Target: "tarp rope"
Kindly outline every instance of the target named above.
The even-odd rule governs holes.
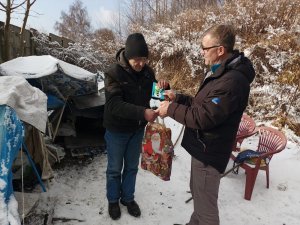
[[[22,163],[21,168],[21,183],[22,189],[21,187],[22,197],[22,224],[25,225],[25,204],[24,189],[24,166],[23,153],[23,149],[21,145],[21,165]]]

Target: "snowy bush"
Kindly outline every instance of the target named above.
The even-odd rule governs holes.
[[[58,42],[51,42],[46,34],[40,33],[36,33],[33,39],[36,45],[37,55],[51,55],[57,58],[74,65],[78,66],[87,70],[94,73],[105,70],[112,62],[114,59],[114,55],[110,52],[106,52],[99,48],[97,48],[93,45],[94,39],[81,43],[69,43],[69,46],[66,48],[62,47]]]
[[[300,115],[300,88],[299,59],[300,45],[299,36],[300,28],[299,23],[300,7],[300,0],[291,1],[287,0],[272,0],[268,1],[258,0],[250,1],[242,0],[225,1],[223,6],[207,6],[200,10],[190,10],[180,14],[171,22],[145,27],[133,26],[134,31],[140,31],[144,33],[151,49],[151,61],[158,76],[169,80],[173,87],[190,94],[195,94],[203,77],[205,69],[200,53],[200,39],[203,32],[212,25],[227,23],[233,24],[237,32],[237,39],[236,48],[244,52],[253,62],[257,75],[253,83],[249,104],[247,111],[259,120],[271,119],[278,127],[287,124],[300,136],[300,124],[297,120]]]

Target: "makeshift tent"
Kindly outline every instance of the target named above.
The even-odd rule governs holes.
[[[11,224],[20,224],[17,209],[17,204],[13,195],[12,180],[12,165],[23,142],[24,136],[24,128],[20,119],[25,122],[44,132],[45,131],[47,114],[46,107],[46,102],[47,98],[45,94],[38,89],[33,87],[22,77],[10,76],[12,77],[0,77],[0,165],[1,163],[0,172],[0,224],[6,225]]]
[[[61,99],[65,100],[71,96],[76,96],[85,95],[98,92],[97,83],[97,75],[92,73],[77,66],[65,62],[49,55],[45,55],[43,56],[34,56],[20,57],[1,64],[0,67],[0,75],[5,76],[21,76],[28,80],[32,85],[40,88],[44,93],[51,94]]]
[[[100,75],[95,74],[76,66],[65,62],[48,55],[36,56],[21,57],[11,60],[0,65],[0,75],[5,76],[21,76],[27,79],[29,83],[43,91],[48,97],[48,101],[47,106],[49,119],[47,129],[47,134],[54,142],[57,135],[66,137],[71,135],[76,136],[76,140],[78,140],[78,135],[73,131],[76,118],[88,117],[94,119],[99,123],[99,118],[103,113],[103,106],[105,102],[104,91],[98,90],[104,86],[104,82]],[[30,145],[34,148],[36,144],[34,140]],[[67,143],[71,143],[75,140],[69,138]],[[71,114],[72,119],[64,117]],[[38,141],[40,138],[33,138]],[[67,131],[68,132],[61,132],[59,131]],[[32,157],[36,160],[35,156]],[[66,119],[69,123],[66,123]],[[41,147],[43,144],[39,144]]]
[[[47,96],[42,91],[37,88],[31,86],[23,77],[19,76],[0,76],[0,105],[7,105],[15,110],[20,120],[24,121],[32,126],[26,126],[26,138],[31,137],[37,141],[28,143],[28,147],[30,152],[33,157],[34,161],[41,166],[43,173],[43,178],[51,177],[52,171],[47,158],[48,154],[45,148],[43,148],[44,142],[42,141],[41,132],[45,133],[47,121]]]
[[[97,149],[104,149],[104,141],[102,135],[104,129],[101,122],[103,115],[105,100],[104,89],[104,81],[102,76],[97,74],[91,73],[77,66],[67,63],[48,55],[42,56],[34,56],[20,57],[4,63],[0,65],[0,75],[5,76],[10,76],[14,75],[26,78],[30,84],[42,90],[48,97],[47,107],[48,111],[48,119],[46,135],[54,142],[56,142],[56,137],[59,136],[63,138],[65,148],[70,149],[72,154],[80,148],[83,152],[89,147]],[[40,149],[46,146],[37,135],[33,134],[31,141],[27,141],[29,149],[34,149],[38,145]],[[51,157],[57,155],[54,161],[59,161],[60,150],[47,142],[46,147],[52,152]],[[32,153],[34,161],[38,161],[39,157]],[[44,172],[42,178],[47,178]],[[88,129],[95,126],[95,129]]]

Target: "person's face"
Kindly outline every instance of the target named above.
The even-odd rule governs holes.
[[[216,39],[210,36],[210,34],[207,34],[207,35],[203,37],[201,45],[201,53],[204,59],[205,63],[205,65],[207,65],[211,66],[215,64],[220,63],[220,59],[221,57],[224,53],[224,47],[220,45]]]
[[[131,60],[130,58],[129,63],[133,70],[137,71],[135,72],[140,72],[144,67],[148,60],[146,57],[137,57],[132,59]]]

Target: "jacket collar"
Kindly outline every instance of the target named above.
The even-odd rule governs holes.
[[[236,63],[240,60],[242,56],[241,53],[240,54],[238,50],[235,50],[234,52],[227,57],[215,71],[214,73],[210,73],[210,75],[206,77],[216,78],[222,76],[227,69],[231,67],[231,65],[232,65]]]

